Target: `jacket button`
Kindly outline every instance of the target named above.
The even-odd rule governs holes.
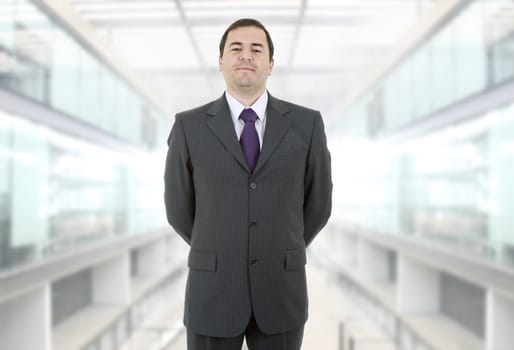
[[[253,182],[250,184],[250,188],[252,189],[256,189],[257,185],[257,184]]]
[[[250,227],[254,227],[258,224],[257,223],[256,221],[250,221]]]
[[[250,261],[250,265],[253,266],[257,264],[258,260],[259,259],[253,259],[251,260]]]

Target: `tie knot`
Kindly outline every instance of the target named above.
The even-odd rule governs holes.
[[[256,121],[258,117],[254,110],[250,108],[246,109],[244,109],[241,113],[239,118],[246,122],[254,122]]]

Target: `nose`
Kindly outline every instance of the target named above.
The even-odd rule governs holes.
[[[239,59],[239,60],[243,61],[248,60],[253,60],[253,56],[252,56],[251,52],[244,50],[246,51],[242,51],[240,56]]]

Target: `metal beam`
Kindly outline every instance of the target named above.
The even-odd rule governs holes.
[[[289,56],[288,67],[291,67],[296,53],[300,34],[305,17],[305,12],[307,4],[307,0],[302,0],[300,11],[299,15],[295,24],[295,30],[292,42],[290,55]]]
[[[176,6],[181,18],[186,31],[188,37],[192,45],[198,59],[200,63],[201,70],[204,74],[208,84],[211,89],[214,90],[214,85],[210,78],[207,67],[197,42],[193,34],[192,30],[192,26],[186,15],[184,10],[182,6],[182,0],[175,0]]]
[[[132,28],[139,27],[145,28],[158,27],[178,27],[183,25],[183,19],[179,20],[167,19],[117,19],[101,20],[89,19],[90,23],[99,28],[119,28],[128,27]],[[327,27],[356,26],[375,23],[373,19],[356,18],[351,16],[342,16],[326,18],[322,16],[316,17],[307,17],[302,20],[302,25],[311,25]],[[233,17],[217,16],[219,17],[203,17],[186,19],[188,27],[199,26],[227,26],[227,23],[233,20]],[[298,18],[287,16],[272,16],[259,19],[268,26],[275,25],[288,26],[286,25],[298,26]]]
[[[57,111],[46,105],[36,102],[4,89],[0,89],[0,105],[4,111],[58,131],[71,136],[108,148],[126,153],[134,153],[143,151],[143,147],[135,145],[101,129],[67,114]]]

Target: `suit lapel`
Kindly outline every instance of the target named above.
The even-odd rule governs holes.
[[[265,163],[276,149],[291,126],[291,121],[287,118],[285,116],[289,111],[286,105],[280,101],[269,95],[266,118],[267,118],[266,123],[262,148],[254,173],[256,173]]]
[[[262,148],[254,173],[256,173],[265,163],[276,149],[291,126],[291,121],[285,117],[289,110],[285,104],[269,95],[266,118],[267,117]],[[212,103],[207,113],[210,117],[207,121],[207,125],[247,172],[251,173],[248,167],[236,135],[231,117],[229,108],[224,95]]]
[[[212,103],[212,104],[206,113],[210,116],[207,121],[207,125],[224,145],[232,154],[242,167],[250,173],[250,171],[247,165],[240,145],[237,138],[231,116],[230,115],[230,111],[224,95],[222,97]]]

